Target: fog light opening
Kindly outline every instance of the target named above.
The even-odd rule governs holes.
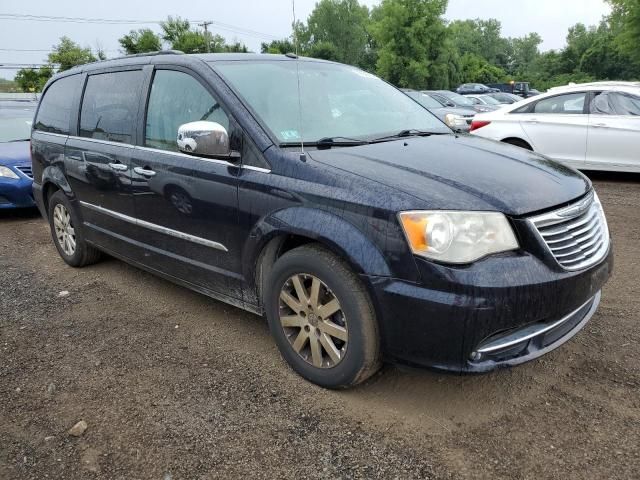
[[[473,361],[478,361],[482,358],[482,354],[476,351],[471,353],[470,358]]]

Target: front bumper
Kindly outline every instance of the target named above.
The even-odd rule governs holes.
[[[553,269],[536,257],[527,253],[511,253],[493,256],[466,267],[453,267],[435,264],[421,259],[416,260],[424,281],[420,284],[380,277],[366,277],[375,297],[385,357],[388,361],[455,372],[479,373],[532,360],[560,346],[581,330],[595,312],[599,302],[601,290],[613,270],[613,254],[611,248],[605,258],[596,265],[588,269],[576,272]],[[499,348],[490,348],[515,339],[519,340]]]
[[[34,199],[32,193],[32,180],[20,174],[21,175],[19,179],[12,179],[0,178],[0,209],[9,209],[34,207],[35,205]]]

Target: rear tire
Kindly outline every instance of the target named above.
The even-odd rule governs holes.
[[[503,143],[505,143],[525,149],[530,151],[534,151],[530,144],[523,140],[515,138],[510,138],[512,139],[507,139],[503,140]]]
[[[285,253],[274,265],[265,288],[265,306],[270,330],[282,355],[294,370],[306,379],[323,387],[333,389],[350,387],[364,381],[379,370],[381,364],[378,326],[371,300],[358,276],[340,259],[319,245],[306,245]]]
[[[48,217],[52,236],[54,244],[60,255],[67,264],[74,267],[81,267],[95,263],[101,258],[101,252],[94,247],[88,244],[84,238],[79,217],[66,195],[61,191],[57,191],[49,198],[48,213]]]

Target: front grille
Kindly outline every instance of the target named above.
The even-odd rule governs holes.
[[[578,270],[587,268],[597,263],[606,255],[609,245],[609,231],[602,206],[596,194],[592,192],[588,196],[573,204],[558,210],[529,219],[557,262],[567,270]]]
[[[17,166],[19,167],[15,167],[25,175],[31,179],[33,179],[32,167],[30,166]]]

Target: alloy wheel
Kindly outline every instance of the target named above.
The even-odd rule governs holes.
[[[68,256],[73,256],[76,250],[76,236],[71,217],[65,206],[61,204],[57,204],[54,209],[53,215],[53,219],[55,234],[59,244],[63,251]]]
[[[294,351],[308,363],[318,368],[332,368],[341,362],[345,355],[348,343],[348,334],[346,318],[338,299],[325,283],[315,276],[308,274],[297,274],[290,277],[284,284],[281,290],[279,300],[279,318],[286,337]]]

